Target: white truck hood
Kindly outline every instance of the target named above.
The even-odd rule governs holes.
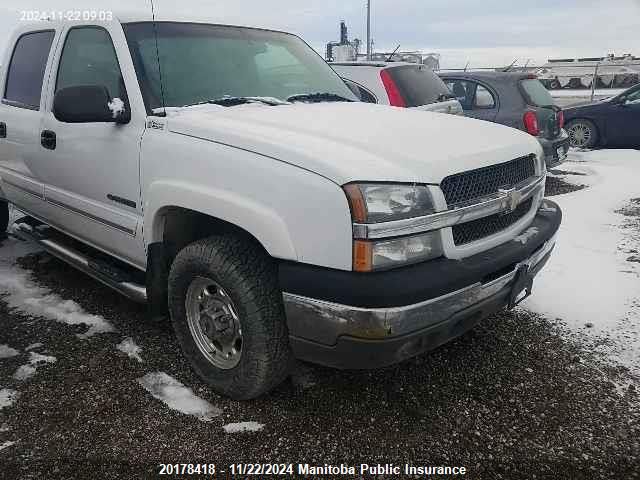
[[[300,167],[323,176],[340,185],[353,181],[389,181],[439,184],[447,175],[507,161],[530,153],[543,154],[540,145],[533,137],[520,131],[492,123],[461,117],[371,104],[334,102],[311,104],[299,103],[290,105],[272,106],[253,104],[231,107],[207,105],[168,110],[167,128],[171,132],[240,148]]]

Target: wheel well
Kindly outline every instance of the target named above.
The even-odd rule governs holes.
[[[172,262],[178,252],[188,245],[198,240],[222,233],[232,233],[242,236],[251,240],[261,249],[266,252],[263,246],[252,234],[232,223],[189,209],[174,206],[165,208],[160,214],[162,219],[162,241],[165,247],[165,252],[168,261]]]

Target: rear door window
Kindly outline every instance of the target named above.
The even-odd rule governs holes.
[[[483,86],[478,84],[476,90],[474,105],[475,108],[484,109],[490,109],[495,108],[496,104],[495,100],[492,93],[488,89]]]
[[[25,34],[20,37],[15,46],[9,66],[4,96],[5,102],[15,106],[37,110],[39,109],[45,71],[55,32],[50,30]]]
[[[554,101],[549,92],[539,80],[535,79],[525,79],[520,82],[526,100],[528,105],[540,107],[548,107],[554,105]]]
[[[406,102],[408,107],[415,107],[438,102],[451,97],[451,93],[442,80],[430,69],[426,66],[416,65],[408,65],[386,69],[396,84]]]
[[[455,98],[460,102],[464,110],[471,110],[473,107],[475,94],[476,84],[470,81],[453,79],[446,80],[446,84]]]

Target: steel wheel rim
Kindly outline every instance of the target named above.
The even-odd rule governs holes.
[[[576,123],[569,128],[569,133],[572,145],[579,147],[586,147],[589,143],[592,137],[591,128],[585,124],[581,123]]]
[[[199,351],[211,364],[220,369],[227,370],[234,368],[240,361],[242,354],[243,339],[240,320],[234,303],[226,291],[217,283],[209,278],[197,277],[192,282],[187,291],[185,302],[187,321],[191,334]]]

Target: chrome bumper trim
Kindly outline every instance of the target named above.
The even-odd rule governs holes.
[[[496,214],[513,211],[518,205],[528,199],[544,187],[545,176],[535,177],[533,182],[523,185],[518,185],[514,189],[504,190],[484,198],[475,204],[454,206],[449,210],[425,216],[389,222],[374,224],[367,224],[353,223],[353,235],[355,239],[376,239],[408,235],[441,229]]]
[[[534,276],[543,267],[542,261],[554,248],[556,239],[555,235],[528,259],[520,264],[511,272],[485,284],[477,283],[443,296],[412,305],[400,307],[371,309],[348,306],[283,292],[285,311],[291,335],[302,338],[309,338],[316,342],[333,346],[339,336],[349,336],[366,339],[384,339],[410,333],[443,322],[455,314],[500,292],[512,282],[520,265],[526,264]]]

